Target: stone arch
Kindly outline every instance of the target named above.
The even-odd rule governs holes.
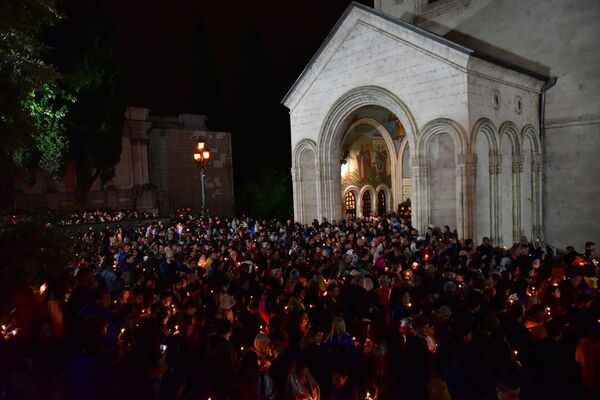
[[[363,86],[352,89],[344,94],[332,105],[321,126],[317,144],[320,185],[320,192],[318,209],[321,217],[326,217],[330,219],[339,219],[342,210],[340,195],[341,189],[339,153],[345,131],[343,127],[345,119],[354,111],[361,107],[373,105],[384,107],[395,115],[403,125],[407,135],[407,139],[414,145],[417,131],[415,120],[408,108],[399,98],[385,88],[374,86]]]
[[[501,146],[504,140],[510,140],[513,155],[520,155],[520,137],[519,132],[515,124],[510,121],[506,121],[500,126],[499,131],[499,146]]]
[[[491,120],[487,118],[481,118],[475,123],[471,132],[469,148],[469,152],[473,156],[476,166],[475,175],[473,203],[473,217],[474,235],[473,239],[479,242],[485,236],[491,237],[492,243],[497,244],[500,235],[498,217],[499,219],[498,204],[498,184],[497,163],[499,150],[497,129]]]
[[[295,220],[306,223],[317,217],[316,215],[308,215],[309,210],[316,210],[319,196],[317,150],[316,143],[312,140],[308,139],[304,139],[297,143],[292,152],[292,173],[294,196],[294,204]]]
[[[501,240],[505,246],[509,246],[517,240],[520,232],[521,205],[520,196],[521,149],[519,131],[514,123],[510,121],[506,121],[499,127],[499,157],[498,161],[499,185],[499,203]],[[507,144],[510,144],[510,153],[507,148]]]
[[[437,189],[436,180],[436,174],[441,171],[436,168],[431,168],[431,161],[428,156],[432,140],[439,135],[448,134],[453,144],[454,154],[451,166],[456,170],[449,175],[455,180],[453,195],[455,203],[452,209],[456,212],[456,220],[449,223],[456,227],[461,238],[472,236],[470,195],[471,189],[467,181],[467,172],[464,167],[467,160],[468,137],[464,128],[458,122],[444,118],[440,118],[429,122],[420,130],[415,149],[411,157],[412,170],[411,179],[415,191],[412,201],[416,206],[415,215],[415,225],[420,231],[424,231],[428,223],[436,224],[441,221],[432,221],[432,206],[436,201],[432,193],[432,188]],[[448,172],[447,168],[442,171]],[[444,202],[440,199],[439,204]]]
[[[355,201],[355,216],[359,216],[360,203],[359,188],[355,185],[348,185],[342,194],[342,195],[345,200],[346,194],[351,191],[354,195]],[[343,204],[344,211],[346,211],[345,204]],[[345,213],[344,216],[346,215]]]
[[[521,131],[520,136],[521,140],[520,151],[521,149],[520,184],[520,234],[524,234],[532,241],[537,237],[541,237],[543,232],[541,224],[542,218],[541,182],[542,164],[540,141],[535,129],[532,125],[526,125]]]
[[[493,123],[490,119],[486,118],[481,118],[475,123],[471,132],[470,141],[470,154],[476,154],[476,150],[475,147],[477,138],[480,133],[484,135],[486,139],[488,146],[490,155],[496,155],[498,152],[498,140],[497,133],[498,131]]]
[[[398,167],[396,162],[397,156],[394,144],[390,134],[384,126],[378,121],[374,119],[370,118],[361,118],[351,124],[349,128],[347,128],[345,134],[349,132],[354,128],[359,125],[368,125],[372,127],[378,131],[383,138],[385,142],[387,147],[388,153],[390,155],[391,161],[390,163],[391,167],[390,173],[392,177],[392,191],[394,194],[401,190],[401,188],[397,188],[398,182],[394,177],[396,177]],[[342,144],[344,140],[344,137],[342,137]]]
[[[525,140],[530,140],[535,155],[541,155],[541,148],[540,141],[535,129],[532,125],[528,124],[529,125],[525,125],[521,131],[520,137],[521,139],[521,147]]]
[[[468,138],[465,129],[458,123],[450,119],[442,118],[441,118],[430,121],[424,125],[419,132],[417,142],[415,147],[415,155],[423,155],[432,138],[436,135],[442,133],[448,133],[454,142],[456,162],[459,160],[459,156],[466,153],[468,144]]]

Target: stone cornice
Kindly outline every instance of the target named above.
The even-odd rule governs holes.
[[[500,66],[482,59],[475,57],[471,57],[468,64],[468,74],[480,77],[520,89],[540,94],[544,81]]]
[[[573,117],[559,118],[550,118],[546,119],[545,124],[546,129],[552,129],[565,127],[576,126],[592,125],[596,124],[600,124],[600,113],[595,114],[590,114],[577,116]]]

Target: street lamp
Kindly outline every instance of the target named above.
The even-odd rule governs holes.
[[[205,174],[205,170],[206,164],[210,158],[210,152],[205,146],[205,142],[201,140],[197,142],[195,151],[193,156],[195,161],[200,169],[201,179],[202,204],[202,208],[205,209],[205,191],[204,186]]]

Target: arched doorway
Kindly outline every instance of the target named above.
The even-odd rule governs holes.
[[[342,183],[342,173],[347,173],[349,160],[343,148],[344,139],[354,125],[363,124],[369,125],[381,133],[385,147],[371,149],[371,162],[377,157],[376,151],[383,149],[388,155],[390,166],[390,182],[388,202],[388,209],[395,209],[401,198],[402,189],[397,174],[399,147],[402,141],[395,142],[386,126],[396,119],[405,133],[405,139],[413,149],[415,142],[416,123],[405,105],[392,93],[382,88],[374,86],[365,86],[353,89],[339,98],[332,107],[325,118],[320,132],[318,141],[320,181],[320,197],[319,214],[330,219],[339,219],[343,214],[344,209],[343,204],[345,192]],[[385,113],[385,118],[380,118],[381,113]]]
[[[360,107],[347,117],[346,122],[347,127],[342,140],[340,152],[340,161],[341,195],[344,202],[349,188],[356,188],[360,194],[358,198],[358,216],[381,215],[394,208],[400,202],[401,196],[394,193],[402,193],[405,185],[404,173],[397,171],[403,168],[397,157],[401,149],[407,149],[407,134],[402,124],[396,116],[384,107],[373,105]],[[366,205],[363,198],[364,190],[370,188],[370,204]],[[408,191],[410,194],[410,180],[408,179]],[[363,211],[368,208],[368,212]]]
[[[356,218],[356,205],[357,207],[356,200],[356,195],[354,191],[352,190],[348,190],[345,195],[344,197],[344,201],[345,213],[346,215],[352,218]]]
[[[384,189],[380,189],[378,193],[377,194],[377,214],[378,216],[382,216],[386,213],[387,209],[386,198],[386,193]]]
[[[362,216],[365,217],[370,217],[372,213],[372,199],[370,190],[365,190],[361,198],[362,212]]]

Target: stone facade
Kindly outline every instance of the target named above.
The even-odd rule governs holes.
[[[486,235],[499,245],[510,245],[522,235],[544,238],[542,195],[544,188],[540,108],[550,78],[543,74],[498,61],[404,21],[353,2],[346,11],[332,32],[283,101],[290,111],[295,218],[306,223],[315,218],[339,219],[343,217],[342,199],[344,195],[340,182],[340,146],[358,111],[369,106],[385,107],[400,121],[406,133],[405,142],[397,149],[388,145],[388,152],[392,155],[392,210],[403,200],[404,178],[409,175],[414,226],[422,231],[430,224],[455,226],[461,237],[480,239]],[[403,166],[406,151],[410,151],[408,175]]]
[[[177,117],[162,117],[150,116],[147,108],[129,107],[126,112],[126,120],[123,133],[121,157],[115,169],[115,176],[103,189],[99,181],[95,182],[88,194],[88,207],[103,209],[160,209],[164,214],[178,207],[199,208],[201,204],[199,171],[193,160],[192,155],[198,138],[205,138],[208,147],[212,153],[212,159],[208,164],[206,174],[206,203],[212,213],[230,217],[234,212],[233,182],[230,132],[209,132],[205,125],[206,118],[200,115],[182,114]],[[16,177],[14,195],[15,208],[22,209],[35,204],[55,209],[76,207],[76,175],[73,166],[69,166],[65,177],[57,183],[38,171],[34,185],[29,185],[20,177]]]
[[[152,182],[158,189],[161,208],[166,209],[173,209],[185,207],[199,209],[202,203],[201,192],[200,170],[193,160],[192,154],[198,140],[204,140],[206,146],[211,152],[211,159],[205,169],[205,194],[206,208],[214,215],[230,217],[234,215],[234,199],[230,133],[207,131],[203,120],[195,120],[190,118],[183,122],[164,119],[156,124],[149,132],[150,142],[150,166]]]
[[[542,120],[540,157],[530,160],[526,157],[519,160],[522,167],[532,163],[531,173],[524,171],[535,189],[538,179],[543,182],[541,195],[543,207],[542,220],[543,232],[547,242],[557,246],[574,245],[580,250],[585,241],[591,240],[597,243],[600,239],[600,219],[596,206],[600,193],[600,171],[596,166],[597,155],[600,151],[600,95],[600,47],[597,42],[600,35],[600,2],[593,0],[559,0],[537,1],[507,0],[374,0],[376,9],[457,41],[471,48],[545,75],[557,78],[556,84],[547,91],[544,104],[545,108]],[[528,206],[526,198],[531,192],[528,178],[519,188],[522,194],[521,208]],[[507,99],[507,110],[516,105]]]

